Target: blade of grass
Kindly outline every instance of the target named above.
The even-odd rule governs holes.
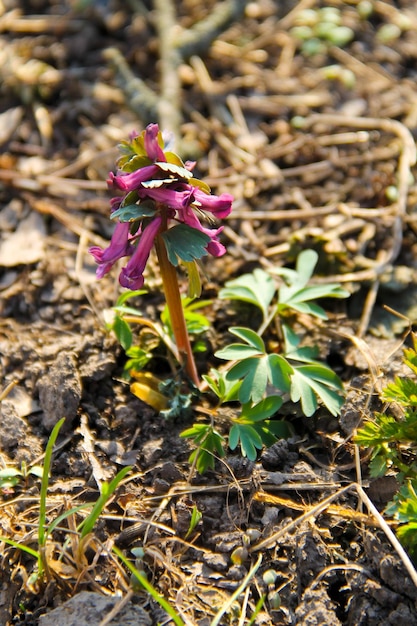
[[[70,509],[66,511],[59,516],[47,527],[46,532],[46,536],[49,536],[59,525],[62,521],[75,514],[81,510],[86,509],[90,509],[93,507],[93,503],[86,503]]]
[[[52,459],[53,449],[60,430],[66,418],[62,418],[59,422],[56,423],[48,440],[46,448],[41,482],[39,512],[38,535],[39,559],[38,557],[39,576],[42,577],[45,570],[48,574],[49,570],[45,553],[45,546],[47,535],[45,531],[46,517],[46,506],[48,486],[49,486],[50,471]]]
[[[137,579],[143,587],[151,596],[172,619],[177,626],[186,626],[182,619],[177,615],[174,609],[166,599],[158,593],[158,592],[149,582],[125,556],[116,546],[112,546],[112,550]]]
[[[81,530],[80,539],[84,539],[92,530],[98,518],[112,495],[120,483],[132,468],[131,466],[127,466],[120,471],[113,479],[110,483],[103,483],[102,487],[102,491],[91,512],[85,520],[79,525],[78,530]]]
[[[248,621],[247,626],[252,626],[254,623],[256,618],[262,609],[265,603],[266,597],[264,593],[258,600],[256,604],[255,609],[253,613],[250,618],[249,623]]]
[[[38,541],[39,547],[43,547],[45,545],[46,537],[45,531],[46,513],[46,501],[49,482],[51,462],[52,460],[53,447],[59,434],[59,431],[65,420],[63,417],[54,427],[48,440],[45,452],[40,494],[40,507],[38,533]]]
[[[0,541],[12,546],[20,550],[29,554],[39,561],[40,557],[40,553],[37,551],[25,545],[11,539],[5,538],[7,537],[0,536]]]
[[[235,591],[230,597],[229,599],[215,616],[210,626],[218,626],[224,614],[230,609],[234,602],[244,591],[260,566],[262,561],[262,554],[260,554],[256,562],[252,568],[251,568],[239,587]]]

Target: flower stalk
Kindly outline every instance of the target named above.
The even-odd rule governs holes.
[[[187,374],[198,389],[200,383],[189,336],[186,325],[176,270],[169,260],[161,233],[155,238],[155,248],[157,255],[164,291],[166,301],[170,316],[172,328],[178,352],[179,363],[184,364]]]

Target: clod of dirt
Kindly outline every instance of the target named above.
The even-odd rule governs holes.
[[[63,426],[64,429],[69,429],[73,420],[76,416],[81,399],[82,391],[82,386],[77,366],[77,362],[74,353],[66,352],[58,355],[56,360],[51,367],[46,375],[41,378],[37,385],[39,396],[39,401],[43,411],[42,424],[47,431],[50,431],[61,418],[65,416],[66,420]]]
[[[2,449],[7,452],[9,452],[17,446],[24,436],[26,426],[24,420],[19,417],[17,410],[13,403],[9,401],[3,401],[1,404],[1,409],[0,413],[1,417],[0,424],[0,435],[2,443]]]
[[[77,626],[98,626],[103,619],[114,607],[120,600],[114,597],[106,597],[99,594],[85,591],[75,596],[59,607],[53,610],[49,613],[40,617],[39,626]],[[109,623],[109,626],[137,626],[139,623],[142,626],[152,626],[152,621],[146,611],[138,606],[128,602]]]
[[[398,556],[390,553],[385,545],[381,542],[381,538],[377,535],[367,533],[364,537],[364,547],[367,555],[372,561],[374,567],[385,584],[397,593],[415,603],[417,600],[417,590],[407,574],[405,569]]]
[[[203,555],[203,560],[206,565],[211,569],[217,572],[226,572],[230,564],[229,557],[225,554],[212,553],[208,553]]]
[[[286,466],[291,465],[297,460],[297,452],[290,452],[289,442],[283,439],[278,441],[270,447],[265,449],[262,453],[261,458],[261,462],[264,469],[272,471],[285,468]]]
[[[298,606],[295,612],[297,624],[305,626],[338,626],[342,624],[336,615],[335,606],[331,601],[327,594],[325,589],[315,588],[312,590],[308,589],[303,595],[303,603]]]
[[[296,535],[296,541],[295,554],[301,583],[304,588],[325,566],[326,560],[326,551],[324,545],[317,534],[301,529]]]

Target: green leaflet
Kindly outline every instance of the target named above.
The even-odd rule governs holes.
[[[115,211],[111,214],[111,219],[119,219],[120,222],[129,222],[139,220],[148,217],[154,217],[156,213],[156,209],[145,202],[140,204],[131,204],[120,208]]]
[[[179,224],[161,233],[166,247],[169,262],[176,267],[180,259],[184,261],[190,262],[195,259],[199,259],[208,253],[206,248],[211,239],[204,233],[185,224]]]
[[[274,281],[268,273],[261,269],[257,268],[252,274],[246,274],[226,283],[225,288],[221,289],[219,293],[219,298],[226,299],[239,300],[251,303],[261,309],[265,320],[268,314],[268,308],[273,298],[276,291],[276,286]]]

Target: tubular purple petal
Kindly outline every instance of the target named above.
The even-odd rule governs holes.
[[[205,193],[196,187],[193,194],[195,199],[199,204],[201,209],[211,212],[215,217],[224,218],[230,214],[232,208],[233,196],[227,193],[224,193],[219,196],[211,195]]]
[[[216,237],[213,237],[211,241],[208,244],[206,248],[208,253],[215,257],[219,257],[224,255],[227,251],[224,245],[219,242]]]
[[[166,162],[166,158],[163,149],[159,146],[158,139],[159,127],[156,123],[147,125],[144,135],[144,144],[147,155],[152,161]]]
[[[179,216],[180,221],[182,221],[193,228],[197,229],[211,237],[216,236],[223,230],[223,226],[216,229],[208,228],[204,227],[191,207],[187,207]]]
[[[152,189],[139,189],[138,192],[139,196],[143,198],[147,197],[152,199],[159,203],[163,204],[168,207],[177,210],[182,210],[189,205],[192,199],[192,194],[193,188],[189,187],[186,191],[177,191],[167,187],[163,187]]]
[[[109,272],[112,267],[117,260],[132,253],[132,247],[129,238],[129,222],[121,223],[117,223],[111,239],[110,245],[104,249],[98,246],[93,246],[89,248],[89,251],[99,265],[96,272],[97,278],[102,278],[105,274]]]
[[[147,262],[156,236],[162,222],[161,216],[156,216],[144,229],[141,235],[135,251],[124,268],[122,268],[119,278],[119,281],[122,286],[133,290],[139,289],[143,286],[144,280],[143,273]]]
[[[141,183],[157,177],[160,172],[159,168],[155,165],[147,165],[131,173],[123,173],[116,175],[110,172],[107,182],[108,185],[127,192],[137,189]]]

